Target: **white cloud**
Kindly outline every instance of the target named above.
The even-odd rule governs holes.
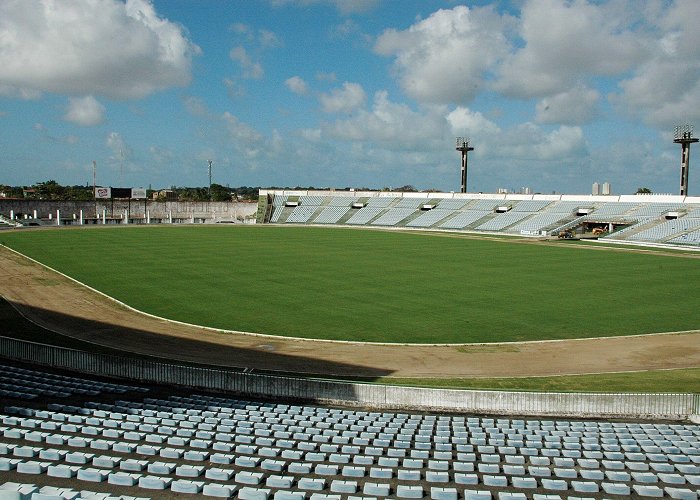
[[[379,0],[331,0],[341,14],[346,15],[356,13],[361,13],[366,12],[374,8],[377,4]]]
[[[107,148],[112,152],[112,159],[123,160],[131,157],[131,149],[126,143],[122,136],[117,132],[112,132],[107,135],[106,144]]]
[[[335,26],[331,30],[330,34],[332,38],[343,39],[354,38],[361,37],[361,28],[359,24],[352,19],[345,19],[343,23]]]
[[[578,127],[562,126],[548,133],[541,128],[531,123],[525,123],[505,132],[500,138],[499,150],[494,150],[498,155],[523,160],[551,161],[555,160],[561,162],[569,158],[582,156],[586,151],[586,143],[582,129]]]
[[[360,142],[370,144],[377,150],[394,151],[421,151],[427,155],[435,148],[445,144],[444,134],[447,128],[443,107],[434,107],[416,112],[404,104],[391,101],[386,90],[375,93],[371,109],[359,109],[354,117],[323,125],[322,129],[325,137],[351,142]],[[447,144],[452,144],[452,139],[448,139]]]
[[[185,108],[191,115],[199,117],[207,117],[211,115],[206,105],[202,99],[194,96],[188,96],[183,101]]]
[[[508,43],[504,33],[510,21],[500,16],[490,8],[469,8],[465,6],[458,6],[451,10],[439,10],[426,19],[418,22],[405,31],[387,30],[378,38],[374,48],[377,53],[388,56],[395,56],[395,67],[403,90],[418,101],[429,103],[470,102],[483,88],[487,74],[499,60],[507,54]]]
[[[37,90],[28,88],[20,88],[7,84],[3,84],[0,80],[0,96],[5,96],[11,98],[18,98],[24,100],[35,100],[41,98],[42,92]]]
[[[578,125],[586,123],[593,119],[597,113],[597,107],[600,97],[598,91],[582,86],[578,86],[571,89],[543,99],[536,104],[536,121],[539,123],[554,123],[570,125]]]
[[[474,155],[490,162],[497,158],[505,159],[510,162],[537,162],[580,158],[588,155],[583,131],[580,127],[562,126],[549,132],[534,123],[525,123],[503,129],[477,111],[462,107],[458,107],[446,115],[446,119],[454,136],[466,136],[470,138],[470,142],[475,148]]]
[[[277,35],[277,34],[269,30],[263,29],[256,30],[249,25],[240,22],[231,24],[230,30],[244,40],[249,43],[258,45],[263,48],[277,47],[283,44]]]
[[[188,39],[182,27],[159,17],[149,0],[128,0],[124,3],[116,0],[23,0],[0,2],[0,93],[13,96],[34,96],[42,91],[78,95],[98,95],[113,98],[140,98],[161,89],[189,84],[191,77],[191,61],[200,49]]]
[[[91,126],[103,123],[105,110],[104,106],[92,96],[88,96],[80,98],[71,98],[64,118],[67,121],[83,126]]]
[[[319,81],[324,81],[333,82],[337,81],[337,76],[336,74],[332,72],[328,73],[324,72],[318,72],[316,75],[316,79]]]
[[[249,159],[257,157],[263,150],[263,136],[253,128],[240,120],[236,116],[226,111],[222,116],[226,129],[235,149],[244,155],[244,158]]]
[[[484,117],[482,113],[472,111],[468,108],[462,107],[457,107],[446,116],[446,118],[451,127],[452,134],[456,136],[466,136],[473,138],[476,136],[484,136],[497,134],[501,133],[499,127],[493,122]]]
[[[251,33],[252,31],[251,26],[239,22],[231,24],[230,29],[233,32],[239,35],[244,35],[252,37]]]
[[[356,83],[345,82],[341,88],[332,90],[329,94],[321,94],[319,97],[323,111],[329,113],[350,112],[364,105],[366,101],[367,97],[362,86]]]
[[[700,2],[692,0],[679,0],[660,12],[651,10],[647,14],[651,29],[656,32],[651,57],[637,67],[632,76],[620,82],[619,86],[622,91],[610,97],[615,103],[632,116],[641,118],[647,123],[658,126],[669,127],[680,121],[700,119],[700,51],[700,34],[695,22],[700,16]]]
[[[495,85],[496,89],[510,96],[525,98],[549,96],[567,91],[591,75],[613,76],[622,74],[644,58],[647,50],[644,38],[633,32],[633,21],[619,11],[620,2],[594,4],[584,0],[569,1],[563,0],[530,0],[525,3],[521,13],[520,32],[524,45],[505,60],[499,71],[500,78]],[[639,5],[633,1],[629,6],[632,11]]]
[[[311,142],[320,142],[322,135],[321,129],[302,129],[300,132],[300,136],[304,139]]]
[[[232,98],[237,98],[246,95],[246,91],[245,87],[233,79],[229,78],[224,78],[223,82],[227,90],[228,95]]]
[[[148,151],[152,158],[156,164],[163,164],[171,162],[175,159],[175,155],[171,150],[151,145],[153,146],[149,146]]]
[[[317,4],[321,5],[326,4],[332,5],[343,15],[347,15],[355,13],[361,13],[366,12],[374,8],[377,4],[379,0],[271,0],[271,3],[275,6],[297,5],[303,7]]]
[[[278,36],[274,32],[267,30],[261,29],[258,33],[259,42],[262,47],[267,48],[279,47],[282,43]]]
[[[243,71],[243,77],[251,79],[259,79],[263,77],[264,71],[260,63],[254,62],[248,54],[245,48],[241,46],[238,46],[231,49],[229,55],[232,60],[238,62]]]
[[[285,84],[290,91],[296,94],[301,95],[306,95],[309,91],[308,85],[301,77],[297,76],[289,77],[285,82]]]

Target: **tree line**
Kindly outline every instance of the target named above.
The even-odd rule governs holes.
[[[213,183],[210,187],[182,187],[172,186],[168,188],[156,190],[149,188],[146,192],[147,198],[159,201],[173,200],[182,201],[257,201],[260,189],[279,190],[329,190],[330,188],[317,188],[313,186],[271,186],[264,188],[247,186],[231,187]],[[94,199],[94,194],[92,186],[80,185],[65,186],[52,179],[44,182],[38,182],[29,186],[13,186],[0,184],[0,198],[45,200],[60,201],[89,201]],[[405,192],[415,192],[419,190],[410,184],[396,188],[386,187],[379,189],[374,189],[366,187],[355,188],[356,191],[382,191]],[[354,188],[347,187],[337,190],[342,191],[349,191]],[[173,194],[167,194],[168,190]],[[427,190],[427,192],[438,190]]]
[[[94,194],[92,186],[74,185],[65,187],[54,180],[43,181],[27,186],[13,186],[0,184],[0,198],[45,200],[58,201],[89,201],[94,199]],[[177,201],[257,201],[260,187],[239,186],[233,188],[213,183],[210,187],[179,187],[173,186],[164,190],[147,189],[147,199],[166,199],[158,194],[166,191],[171,191]]]

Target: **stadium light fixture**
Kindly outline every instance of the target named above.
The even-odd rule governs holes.
[[[689,173],[690,153],[690,146],[691,144],[699,141],[699,139],[693,137],[693,126],[689,124],[677,125],[674,131],[674,143],[681,144],[681,161],[680,184],[680,196],[688,196]]]
[[[469,145],[469,137],[456,137],[456,150],[461,151],[461,186],[460,193],[467,193],[467,170],[468,152],[475,149]]]

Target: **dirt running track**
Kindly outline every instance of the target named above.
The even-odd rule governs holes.
[[[50,330],[84,340],[126,351],[178,360],[242,368],[347,376],[444,377],[492,377],[557,375],[700,367],[700,331],[635,337],[490,345],[434,346],[387,345],[315,341],[219,332],[169,322],[132,311],[58,274],[0,247],[0,295],[14,305],[25,317]]]

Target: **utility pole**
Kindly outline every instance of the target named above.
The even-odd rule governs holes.
[[[95,216],[96,222],[98,217],[97,211],[97,207],[96,188],[96,162],[97,161],[93,160],[93,196],[95,208]]]
[[[211,202],[211,195],[212,175],[212,160],[208,160],[208,168],[209,184],[209,188],[208,193],[209,199]]]

